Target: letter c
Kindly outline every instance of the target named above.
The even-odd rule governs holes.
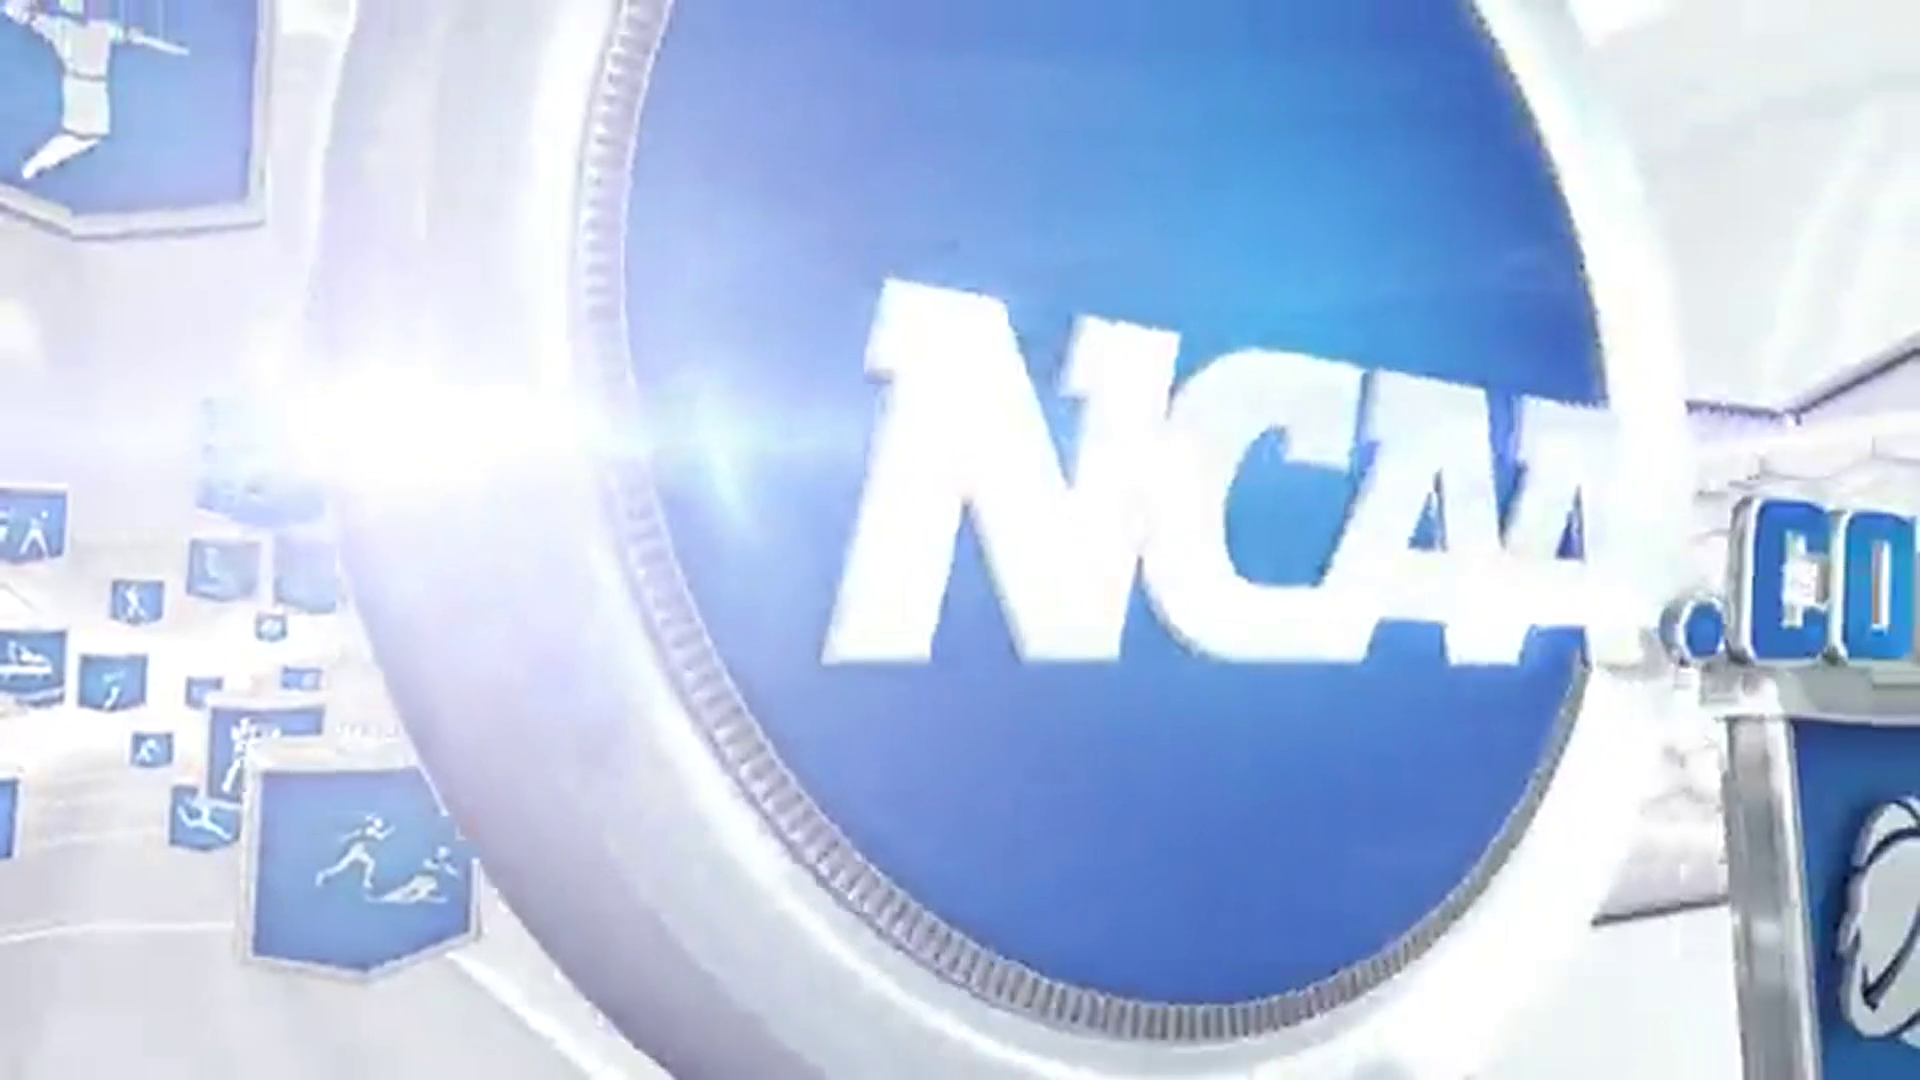
[[[1788,578],[1791,573],[1810,572],[1803,563],[1827,559],[1832,549],[1831,523],[1827,511],[1819,505],[1802,501],[1751,499],[1742,502],[1736,511],[1734,533],[1734,592],[1730,647],[1735,657],[1748,662],[1773,664],[1817,661],[1829,645],[1831,586],[1823,596],[1797,597],[1790,594]]]

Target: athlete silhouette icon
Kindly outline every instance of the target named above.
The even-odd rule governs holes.
[[[55,666],[49,657],[17,641],[8,641],[4,651],[4,659],[0,659],[0,679],[42,678],[55,674]]]
[[[95,17],[89,0],[4,0],[0,13],[42,37],[54,51],[62,70],[60,130],[48,138],[20,167],[20,179],[29,181],[94,149],[111,134],[113,114],[110,75],[114,49],[123,46],[136,46],[175,56],[188,56],[188,49],[110,17]]]
[[[231,842],[235,837],[217,815],[219,808],[213,801],[203,798],[196,798],[180,802],[176,810],[181,826],[186,830],[206,833],[223,841]]]
[[[145,619],[147,614],[140,590],[136,586],[129,585],[122,588],[121,593],[121,610],[122,618],[129,621]]]
[[[361,824],[339,839],[344,848],[335,862],[315,875],[314,886],[319,887],[338,876],[352,870],[358,870],[360,885],[363,891],[372,892],[375,875],[379,872],[378,861],[371,848],[393,835],[394,829],[378,814],[369,814],[363,818]]]
[[[237,797],[242,776],[256,748],[261,742],[280,737],[280,730],[272,725],[264,724],[250,716],[243,716],[234,724],[230,738],[231,750],[217,789],[219,794]]]
[[[0,510],[0,534],[7,548],[6,556],[15,562],[29,562],[45,560],[54,557],[53,541],[50,534],[53,524],[50,510],[29,510],[13,507]]]
[[[401,884],[383,893],[368,897],[371,903],[410,906],[420,904],[443,904],[449,901],[442,885],[448,880],[461,877],[461,868],[455,860],[451,849],[443,845],[436,848],[432,855],[422,861],[418,870]]]

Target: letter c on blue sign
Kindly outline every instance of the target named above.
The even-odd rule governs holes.
[[[1915,624],[1916,527],[1912,519],[1887,512],[1859,512],[1841,516],[1841,551],[1833,580],[1840,584],[1838,620],[1834,620],[1831,650],[1836,659],[1854,661],[1889,661],[1907,658],[1914,650]]]
[[[1736,514],[1736,614],[1733,639],[1734,651],[1744,660],[1767,663],[1819,660],[1829,647],[1829,614],[1823,604],[1789,604],[1786,580],[1796,558],[1823,559],[1831,553],[1831,522],[1825,509],[1813,503],[1778,500],[1754,500],[1743,503]]]

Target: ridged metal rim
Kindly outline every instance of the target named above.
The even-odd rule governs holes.
[[[710,750],[794,857],[850,912],[923,967],[988,1003],[1064,1030],[1136,1042],[1200,1044],[1245,1040],[1282,1031],[1346,1005],[1391,979],[1422,957],[1473,906],[1528,831],[1564,755],[1583,700],[1588,671],[1579,668],[1522,796],[1470,872],[1418,923],[1380,951],[1304,989],[1233,1003],[1184,1004],[1122,997],[1049,978],[980,944],[921,905],[865,858],[816,804],[784,763],[738,692],[698,613],[677,557],[649,467],[633,457],[603,459],[599,477],[630,590],[680,697]],[[652,66],[666,31],[674,0],[621,0],[595,90],[580,169],[575,239],[575,330],[580,344],[578,378],[618,430],[642,429],[645,413],[629,345],[625,263],[631,170]]]

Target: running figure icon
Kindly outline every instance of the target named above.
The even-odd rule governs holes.
[[[232,842],[236,837],[217,816],[221,808],[213,801],[203,797],[183,800],[179,803],[176,810],[182,828],[191,832],[201,832],[215,837],[224,842]]]
[[[358,870],[358,878],[362,891],[370,893],[373,889],[375,876],[379,871],[379,865],[371,847],[390,838],[395,830],[379,815],[371,814],[364,816],[360,825],[339,839],[344,848],[335,862],[315,875],[313,884],[318,889],[331,880],[351,870]]]
[[[188,784],[174,784],[170,790],[167,841],[170,848],[200,853],[213,852],[234,844],[242,833],[242,809],[239,803],[218,799]],[[141,767],[157,767],[171,761],[171,746],[165,746],[152,762]],[[154,736],[152,742],[157,742],[162,736]]]
[[[48,138],[27,160],[19,171],[21,180],[31,180],[94,149],[112,133],[112,114],[110,78],[113,51],[120,46],[136,46],[175,56],[189,55],[185,48],[109,17],[94,17],[89,0],[4,0],[0,14],[38,34],[54,50],[62,70],[60,130]]]
[[[483,870],[417,765],[368,766],[371,757],[349,748],[325,762],[264,761],[251,779],[247,824],[239,831],[245,848],[247,915],[239,929],[241,955],[265,964],[370,976],[387,973],[474,940],[479,934],[479,894]]]

